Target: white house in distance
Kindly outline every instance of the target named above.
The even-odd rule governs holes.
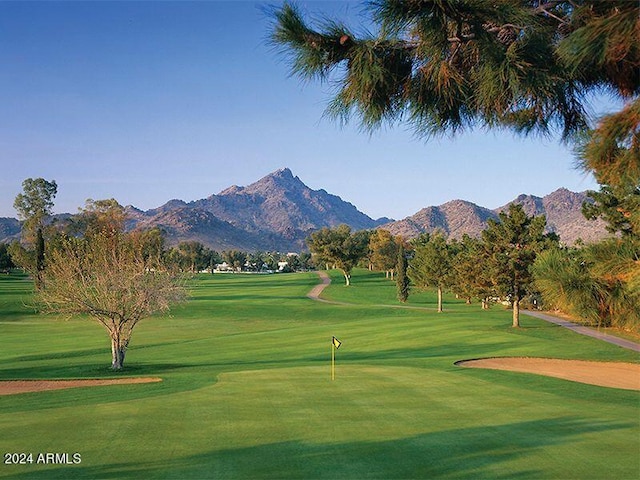
[[[265,262],[256,272],[256,264],[251,264],[247,261],[244,266],[244,268],[238,267],[234,267],[225,261],[219,264],[216,264],[215,267],[211,273],[236,273],[244,271],[248,273],[275,273],[274,270],[269,269],[268,265]],[[293,256],[298,258],[299,254],[294,252],[290,252],[286,254],[287,260],[282,260],[277,262],[277,268],[275,272],[284,272],[290,264],[290,260]],[[283,256],[279,257],[283,259]]]

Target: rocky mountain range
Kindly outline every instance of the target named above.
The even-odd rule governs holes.
[[[215,250],[238,249],[248,251],[262,250],[299,251],[305,249],[305,238],[312,232],[323,227],[330,227],[345,223],[355,230],[383,228],[409,239],[425,232],[441,231],[451,238],[459,238],[465,233],[477,237],[486,226],[488,218],[498,219],[498,213],[509,205],[492,210],[461,200],[454,200],[439,206],[426,207],[415,214],[402,220],[394,221],[387,218],[373,219],[361,212],[353,205],[323,190],[310,190],[288,167],[268,175],[247,187],[233,186],[206,198],[190,202],[174,199],[155,209],[144,211],[128,206],[128,229],[144,229],[158,227],[164,231],[170,245],[187,240],[197,240]],[[579,238],[587,242],[598,240],[607,234],[602,221],[589,222],[581,215],[581,205],[588,198],[585,192],[575,193],[565,189],[560,189],[544,197],[521,195],[513,201],[522,204],[529,215],[547,215],[548,230],[558,233],[564,242],[570,244]],[[0,218],[0,242],[10,241],[19,237],[20,223],[14,218]]]
[[[305,248],[305,239],[312,232],[320,228],[334,226],[345,223],[356,229],[370,229],[389,222],[388,217],[375,220],[360,211],[353,205],[323,190],[314,190],[305,185],[290,169],[284,168],[270,174],[248,186],[232,186],[215,195],[188,203],[180,200],[172,200],[160,207],[145,212],[129,207],[130,228],[145,228],[158,227],[165,231],[169,244],[185,240],[197,240],[216,250],[239,249],[248,251],[259,250],[300,251]]]
[[[570,245],[581,239],[586,242],[594,242],[608,235],[605,228],[605,223],[600,220],[589,221],[581,214],[582,204],[590,199],[585,192],[574,192],[561,188],[543,197],[522,194],[504,206],[491,210],[463,200],[454,200],[439,206],[426,207],[415,214],[402,220],[389,223],[381,226],[395,235],[401,235],[406,238],[414,238],[423,233],[429,233],[439,230],[449,238],[460,239],[465,233],[476,238],[486,226],[489,219],[499,220],[499,212],[505,211],[510,203],[521,204],[525,212],[530,216],[545,215],[547,220],[547,230],[558,234],[562,242]]]

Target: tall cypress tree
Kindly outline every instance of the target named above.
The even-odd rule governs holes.
[[[403,303],[407,301],[409,295],[410,287],[409,288],[410,283],[407,271],[408,264],[404,247],[400,243],[398,250],[396,269],[396,276],[397,296],[399,301]]]

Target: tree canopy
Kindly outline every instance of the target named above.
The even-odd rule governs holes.
[[[490,277],[498,293],[505,298],[510,298],[513,308],[513,327],[519,327],[519,309],[521,300],[531,287],[533,280],[530,268],[540,252],[558,242],[558,237],[554,234],[545,234],[546,218],[542,216],[531,217],[527,216],[521,205],[511,203],[508,207],[508,211],[499,213],[500,223],[489,219],[489,227],[482,232],[482,239],[484,247],[487,251],[485,256],[487,260],[486,267],[490,273]]]
[[[341,270],[345,278],[345,283],[348,287],[351,282],[351,272],[358,262],[366,256],[368,252],[369,239],[370,233],[366,231],[360,231],[352,232],[350,226],[342,224],[334,228],[325,227],[313,233],[308,237],[307,242],[310,251],[317,257],[319,262],[326,262],[331,263]]]
[[[422,136],[450,134],[475,126],[509,128],[522,133],[560,134],[563,139],[582,137],[580,141],[584,166],[605,182],[640,182],[638,129],[640,125],[640,45],[640,6],[635,0],[373,0],[365,4],[376,31],[358,36],[340,21],[328,20],[311,26],[297,6],[287,3],[275,11],[271,40],[290,60],[292,73],[305,80],[316,80],[336,84],[336,93],[328,108],[329,115],[344,121],[355,116],[364,128],[370,130],[385,124],[408,123]],[[603,118],[592,132],[593,120],[587,110],[589,94],[605,90],[627,103],[622,111]]]
[[[415,243],[413,257],[408,268],[408,274],[413,284],[420,288],[435,287],[438,293],[438,312],[443,312],[442,299],[442,290],[450,285],[452,254],[451,246],[447,242],[445,238],[439,231],[428,237],[424,237]]]
[[[400,248],[401,239],[396,239],[389,231],[382,229],[377,229],[371,232],[369,243],[370,257],[373,268],[386,272],[387,277],[390,272],[392,280],[398,261],[398,252]]]
[[[42,228],[45,217],[52,215],[53,201],[57,193],[57,185],[55,180],[49,181],[42,178],[27,178],[22,182],[23,192],[17,195],[14,202],[14,206],[20,219],[24,220],[23,230],[25,229],[34,233],[37,228]]]
[[[36,288],[40,287],[41,274],[45,264],[45,223],[47,218],[52,215],[53,201],[57,193],[57,185],[55,181],[48,181],[42,178],[27,178],[22,182],[23,192],[17,195],[14,202],[14,206],[20,219],[24,221],[22,228],[22,240],[27,244],[33,244],[33,250],[29,250],[21,245],[15,244],[12,248],[13,255],[20,264],[32,274],[35,280]]]

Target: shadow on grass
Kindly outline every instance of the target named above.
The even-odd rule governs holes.
[[[234,294],[208,295],[195,297],[189,300],[195,304],[199,302],[204,301],[208,302],[213,301],[245,302],[254,301],[259,299],[267,301],[270,303],[286,300],[301,300],[305,298],[304,295],[296,295],[295,292],[290,295],[273,295],[268,292],[264,292],[262,293],[238,294]]]
[[[155,383],[102,386],[98,387],[90,386],[58,390],[24,393],[17,395],[0,396],[0,409],[4,413],[18,413],[75,406],[94,405],[101,405],[110,403],[153,398],[194,390],[217,383],[219,371],[202,372],[200,369],[196,374],[178,375],[169,375],[175,371],[193,368],[193,365],[165,364],[133,364],[116,373],[106,363],[52,368],[13,369],[8,372],[14,377],[6,375],[7,371],[0,371],[1,380],[8,380],[20,378],[29,379],[71,379],[86,378],[107,379],[129,377],[160,377],[164,381]]]
[[[480,356],[500,351],[511,344],[508,342],[489,342],[491,343],[473,344],[446,344],[416,348],[410,348],[379,350],[372,350],[368,352],[357,352],[341,351],[340,357],[342,361],[354,361],[359,362],[366,361],[395,360],[393,359],[404,360],[409,359],[424,360],[434,358],[441,358],[456,357],[465,358],[468,356]]]
[[[83,358],[97,355],[109,360],[111,354],[110,350],[109,339],[105,335],[104,340],[104,347],[88,349],[78,349],[40,354],[36,354],[13,357],[8,360],[15,362],[46,361],[51,360],[68,360],[76,358]],[[190,343],[195,343],[204,340],[200,338],[175,341],[169,341],[158,343],[152,343],[136,344],[129,349],[128,352],[136,352],[134,351],[163,347],[161,348]]]
[[[285,368],[297,366],[306,366],[323,365],[328,361],[326,351],[305,355],[299,355],[296,350],[290,352],[285,349],[271,355],[256,353],[254,359],[245,359],[231,358],[217,362],[192,360],[182,363],[144,362],[128,361],[120,372],[110,369],[110,352],[105,348],[67,352],[62,352],[43,355],[31,355],[18,358],[17,361],[34,361],[57,360],[49,364],[0,369],[0,380],[39,379],[113,378],[131,376],[161,376],[178,370],[193,369],[191,377],[208,376],[210,372],[236,371],[248,368]],[[497,351],[505,346],[505,341],[471,345],[447,344],[428,347],[378,350],[349,352],[341,350],[340,361],[344,363],[373,363],[412,360],[425,360],[454,357],[458,359],[465,358],[476,358]],[[100,362],[75,363],[64,361],[81,358],[98,355],[105,360]],[[193,340],[173,342],[174,344],[189,343]],[[136,349],[150,348],[155,345],[136,347]]]
[[[580,457],[572,458],[545,455],[538,450],[570,443],[582,436],[627,428],[632,425],[616,422],[590,422],[567,417],[479,427],[473,427],[430,433],[388,441],[368,441],[311,443],[297,440],[242,448],[219,449],[186,457],[165,459],[152,462],[95,465],[87,454],[83,454],[81,465],[49,466],[34,472],[35,465],[8,467],[3,473],[9,478],[23,478],[28,467],[29,478],[40,479],[100,478],[104,479],[151,478],[276,478],[280,479],[301,478],[360,478],[378,478],[517,479],[569,478],[578,473],[573,469],[583,461]],[[635,459],[624,465],[603,465],[602,475],[611,478],[625,478],[637,471],[640,461]],[[600,474],[596,471],[590,471],[596,478]],[[140,449],[150,450],[141,445]]]
[[[32,311],[24,310],[9,310],[3,311],[0,315],[0,324],[6,324],[24,326],[28,326],[31,324],[35,324],[33,320],[36,314]]]
[[[58,365],[29,367],[5,369],[0,370],[0,380],[27,380],[31,379],[38,380],[42,379],[51,380],[95,378],[99,379],[116,378],[134,376],[157,376],[181,369],[198,367],[202,365],[186,364],[152,363],[146,364],[132,362],[119,371],[112,370],[106,356],[105,361],[100,363],[92,363],[72,365]]]

